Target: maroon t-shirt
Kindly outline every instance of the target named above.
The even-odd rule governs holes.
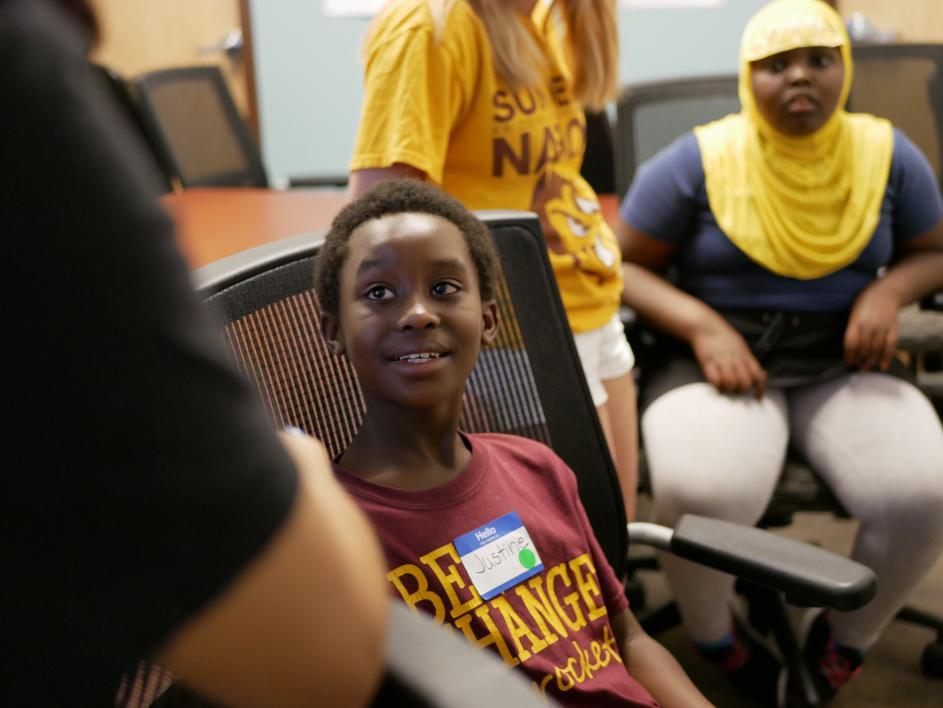
[[[657,706],[653,697],[625,671],[609,619],[628,607],[623,588],[599,547],[579,498],[574,473],[546,446],[524,438],[497,434],[466,435],[472,451],[471,461],[458,477],[432,490],[406,491],[370,483],[334,464],[336,476],[373,521],[386,553],[391,592],[409,605],[457,628],[472,642],[499,652],[508,666],[519,666],[534,682],[536,688],[566,706]],[[518,513],[544,568],[488,600],[481,599],[452,541],[513,512]]]

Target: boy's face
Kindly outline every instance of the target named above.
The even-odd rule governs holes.
[[[440,216],[418,213],[400,213],[365,222],[350,235],[347,257],[339,275],[338,317],[325,316],[323,326],[325,335],[336,351],[345,351],[357,373],[366,396],[412,407],[425,407],[459,400],[467,379],[476,362],[481,346],[492,341],[497,327],[496,303],[481,301],[477,274],[463,235],[455,225]]]

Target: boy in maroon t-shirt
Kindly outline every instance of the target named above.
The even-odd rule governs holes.
[[[503,434],[463,434],[457,429],[464,388],[482,347],[493,339],[499,322],[493,293],[497,261],[487,228],[452,197],[423,182],[404,180],[382,184],[339,212],[317,260],[316,287],[323,310],[322,330],[335,353],[345,353],[356,370],[367,405],[363,426],[334,466],[338,478],[372,519],[386,551],[392,592],[410,606],[458,628],[471,642],[496,649],[508,666],[521,666],[537,689],[565,705],[608,706],[709,706],[668,652],[644,633],[628,608],[622,587],[601,551],[580,502],[574,474],[550,449],[533,441]]]

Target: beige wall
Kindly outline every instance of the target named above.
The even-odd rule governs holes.
[[[893,30],[897,32],[899,41],[912,42],[930,42],[943,43],[943,0],[839,0],[839,9],[842,15],[846,19],[856,11],[864,13],[880,30]]]

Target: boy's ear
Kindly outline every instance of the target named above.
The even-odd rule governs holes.
[[[482,304],[482,315],[483,327],[481,337],[481,342],[482,346],[486,346],[493,341],[497,333],[500,322],[497,305],[495,300],[490,300]]]
[[[320,329],[322,334],[331,350],[335,355],[339,355],[343,353],[344,349],[343,339],[338,319],[335,315],[323,311],[320,318]]]

